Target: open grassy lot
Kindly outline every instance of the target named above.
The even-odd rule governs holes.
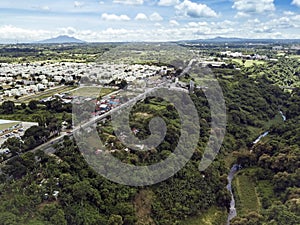
[[[233,182],[235,193],[236,199],[236,203],[238,214],[243,215],[249,213],[247,212],[256,211],[256,212],[260,211],[260,207],[259,200],[257,194],[255,185],[251,177],[243,174],[237,174]]]
[[[23,103],[21,102],[27,103],[33,100],[41,100],[41,99],[49,97],[54,95],[55,94],[69,91],[75,88],[76,87],[70,86],[61,86],[41,92],[40,92],[36,94],[28,95],[21,97],[15,102],[19,103]]]
[[[227,220],[227,213],[226,209],[222,209],[214,207],[212,207],[205,213],[196,217],[190,218],[179,223],[181,225],[225,225]]]
[[[115,91],[116,91],[116,89],[99,87],[92,86],[88,86],[86,87],[81,87],[72,91],[68,92],[73,96],[91,97],[102,97],[111,93]]]
[[[18,122],[14,122],[10,123],[0,124],[0,130],[3,130],[11,127],[18,124]]]
[[[244,64],[242,60],[243,59],[233,59],[232,61],[240,64],[245,66],[246,67],[250,67],[254,65],[254,64],[261,65],[265,64],[267,62],[260,60],[246,60]]]

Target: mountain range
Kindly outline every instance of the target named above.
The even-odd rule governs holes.
[[[300,43],[300,39],[258,39],[238,38],[234,37],[230,38],[224,37],[217,37],[215,38],[207,39],[203,39],[187,40],[175,41],[175,43],[188,43],[192,44],[203,43],[251,43],[256,44],[260,43],[265,44],[291,44],[295,43],[299,44]],[[36,43],[41,44],[54,44],[73,43],[82,44],[87,42],[76,38],[65,35],[62,35],[57,37],[44,40],[36,42]]]
[[[205,39],[187,40],[182,41],[180,42],[193,43],[270,43],[277,44],[275,43],[281,44],[300,43],[300,39],[258,39],[240,38],[233,37],[231,38],[221,37],[218,37],[210,39]]]

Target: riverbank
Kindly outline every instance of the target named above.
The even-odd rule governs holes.
[[[239,214],[240,215],[244,215],[251,212],[258,212],[262,209],[262,204],[260,201],[260,196],[266,199],[270,198],[270,191],[264,192],[264,188],[265,182],[261,185],[256,181],[251,178],[256,177],[256,173],[258,172],[259,168],[249,168],[245,169],[240,173],[236,174],[241,167],[235,164],[232,167],[228,176],[228,183],[227,188],[231,195],[230,211],[228,215],[227,225],[230,225],[230,221]],[[254,145],[260,142],[262,138],[263,138],[269,135],[269,131],[265,131],[265,132],[258,136],[253,142]],[[286,121],[286,117],[281,110],[279,111],[280,119],[281,119],[281,123]],[[278,114],[272,122],[279,123],[278,118]],[[257,186],[260,186],[260,195],[257,190]],[[265,193],[268,193],[268,197],[265,196]],[[234,195],[232,189],[234,189]],[[270,121],[268,125],[270,126]],[[250,154],[252,151],[250,149]],[[234,176],[236,178],[233,180]],[[249,174],[253,174],[250,176]]]

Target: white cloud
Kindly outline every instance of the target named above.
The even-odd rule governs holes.
[[[119,29],[107,28],[109,29],[107,29],[101,32],[107,35],[114,35],[112,36],[117,35],[123,35],[127,33],[127,30],[123,28]]]
[[[77,8],[83,7],[85,3],[84,2],[74,1],[74,7]]]
[[[148,18],[145,14],[141,13],[138,13],[135,18],[135,20],[148,20]]]
[[[198,25],[201,26],[207,26],[209,24],[206,22],[198,22]]]
[[[299,25],[300,23],[300,15],[296,15],[291,18],[291,19],[296,22],[298,22]]]
[[[217,17],[217,13],[206,5],[204,4],[199,4],[192,2],[189,0],[184,0],[183,2],[176,6],[174,7],[178,10],[177,14],[178,13],[182,15],[191,17],[195,18],[206,17]]]
[[[275,9],[274,0],[233,0],[234,2],[232,8],[236,9],[236,10],[248,13],[262,13],[268,11],[274,11]]]
[[[104,13],[101,15],[101,19],[105,20],[106,21],[128,21],[131,19],[126,15],[119,15],[119,16],[115,14],[110,14]]]
[[[178,0],[160,0],[158,3],[159,6],[171,6],[179,4],[181,2]]]
[[[189,22],[188,25],[188,27],[198,27],[198,23],[194,22]]]
[[[275,31],[273,29],[267,26],[259,26],[261,27],[254,28],[253,32],[254,31],[256,33],[272,33]]]
[[[59,31],[60,31],[64,34],[67,35],[72,36],[77,33],[77,30],[75,28],[71,27],[67,27],[65,28],[60,28]]]
[[[160,16],[161,15],[156,12],[154,12],[154,13],[150,15],[149,19],[151,20],[149,21],[161,21],[164,19],[162,18],[164,17]]]
[[[244,12],[237,12],[237,15],[236,13],[235,18],[238,18],[249,17],[250,15]]]
[[[274,35],[274,34],[282,31],[283,33],[287,33],[297,28],[300,24],[295,20],[291,17],[283,16],[285,17],[278,17],[265,22],[261,22],[261,21],[257,19],[253,19],[249,20],[244,24],[242,25],[244,30],[254,31],[252,32],[257,33],[264,35],[270,34]],[[293,35],[297,35],[297,33],[293,32]]]
[[[296,27],[296,26],[295,22],[290,19],[291,18],[286,17],[282,17],[280,18],[274,19],[267,23],[270,26],[275,30],[280,29],[287,29]]]
[[[48,6],[34,6],[31,8],[44,11],[49,11],[50,9],[50,7]]]
[[[223,20],[225,21],[214,22],[210,23],[216,26],[218,28],[226,28],[233,27],[238,23],[233,21],[227,20]]]
[[[190,22],[186,25],[189,27],[201,27],[208,26],[208,23],[206,22],[197,22],[199,23],[195,22]]]
[[[40,40],[45,38],[50,35],[50,32],[45,30],[33,30],[21,28],[10,25],[3,25],[5,26],[0,26],[0,36],[2,40],[11,40],[21,42],[23,42],[35,40]]]
[[[171,26],[179,26],[180,24],[175,20],[170,20],[169,23]]]
[[[293,0],[292,4],[297,6],[300,7],[300,0]]]
[[[284,11],[283,14],[287,16],[291,16],[296,14],[295,13],[291,11]]]
[[[49,11],[50,9],[50,7],[48,6],[42,6],[41,9],[45,11]]]
[[[144,2],[144,0],[113,0],[113,3],[115,3],[127,5],[142,5]]]
[[[248,20],[247,23],[254,24],[258,24],[262,22],[258,19],[256,18],[254,19]]]

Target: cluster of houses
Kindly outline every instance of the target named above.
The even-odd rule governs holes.
[[[107,97],[106,97],[96,102],[96,106],[95,111],[96,109],[96,114],[102,114],[120,105],[122,101],[121,100],[118,96],[112,95]]]
[[[93,64],[93,70],[91,70],[84,76],[88,77],[90,81],[96,82],[100,84],[107,84],[115,80],[126,80],[128,83],[147,78],[157,75],[166,75],[171,69],[165,66],[144,65],[136,64],[132,65],[122,64]]]
[[[80,72],[81,72],[80,67],[83,71],[85,67],[86,68],[85,64],[77,65],[74,63],[30,63],[16,64],[0,63],[0,81],[2,89],[0,93],[0,100],[6,97],[12,97],[16,96],[18,97],[29,94],[33,94],[56,86],[62,83],[69,82],[73,82],[77,80]]]
[[[76,84],[84,77],[88,77],[90,81],[100,84],[107,84],[114,80],[125,80],[128,82],[132,82],[136,80],[152,76],[156,74],[167,74],[167,67],[163,67],[147,65],[124,65],[115,64],[77,63],[66,62],[64,63],[54,63],[39,62],[35,63],[12,64],[4,63],[0,63],[0,82],[1,86],[0,91],[0,101],[3,101],[7,97],[19,97],[25,95],[32,94],[49,89],[62,84]]]

